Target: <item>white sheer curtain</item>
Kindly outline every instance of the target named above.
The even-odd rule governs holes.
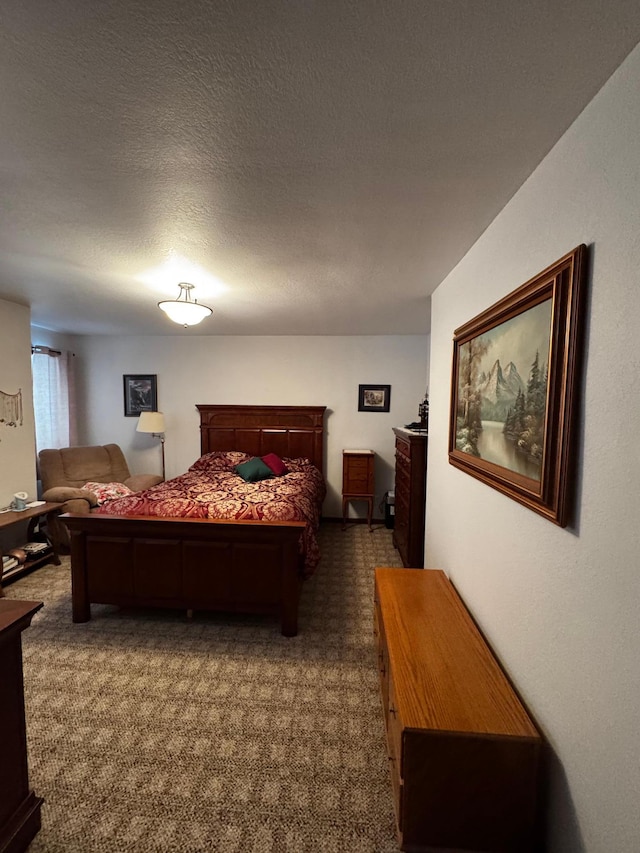
[[[32,354],[33,396],[36,433],[36,450],[73,446],[76,442],[74,359],[74,353],[56,351],[43,347],[33,347]]]

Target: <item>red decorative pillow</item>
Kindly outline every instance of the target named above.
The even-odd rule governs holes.
[[[269,453],[262,457],[262,461],[272,470],[275,476],[281,476],[288,473],[288,470],[281,458],[274,453]]]
[[[98,506],[110,500],[134,494],[134,492],[125,485],[120,483],[112,482],[108,483],[94,482],[87,482],[82,488],[92,492],[97,496]]]

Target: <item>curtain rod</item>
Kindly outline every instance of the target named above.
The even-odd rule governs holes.
[[[43,354],[48,355],[52,357],[58,357],[62,355],[61,351],[54,350],[49,348],[45,346],[36,345],[31,347],[31,354]]]

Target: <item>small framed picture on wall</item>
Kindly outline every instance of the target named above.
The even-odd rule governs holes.
[[[141,412],[152,411],[157,411],[157,375],[123,375],[124,391],[124,413],[126,417],[138,417]]]
[[[359,384],[358,411],[375,412],[390,412],[390,401],[391,385],[367,384]]]

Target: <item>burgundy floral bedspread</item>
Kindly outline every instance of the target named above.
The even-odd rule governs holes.
[[[94,509],[95,513],[111,515],[136,515],[166,517],[229,519],[233,520],[305,521],[306,525],[301,541],[305,576],[312,573],[320,558],[317,536],[322,502],[326,493],[326,486],[321,472],[306,459],[283,459],[289,473],[254,483],[245,482],[234,470],[235,466],[250,459],[248,454],[237,452],[213,452],[200,457],[186,473],[149,489],[124,497],[109,500]]]

